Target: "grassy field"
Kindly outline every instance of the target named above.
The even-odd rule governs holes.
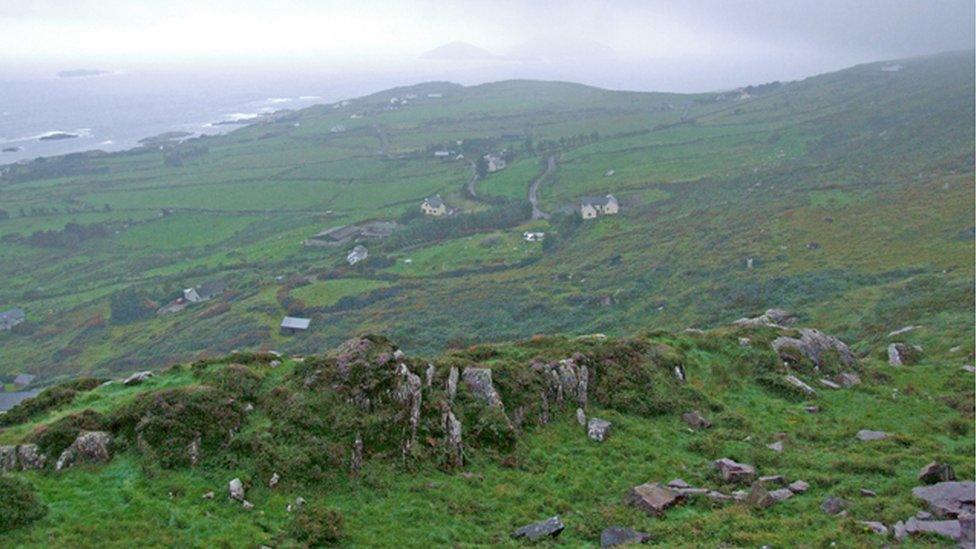
[[[42,385],[83,372],[104,374],[142,369],[243,348],[312,353],[364,330],[393,334],[408,351],[431,353],[484,341],[502,341],[545,333],[628,333],[651,328],[710,327],[772,306],[786,307],[851,340],[877,342],[889,331],[913,323],[942,334],[939,346],[973,338],[973,62],[966,52],[898,61],[903,70],[885,73],[880,62],[776,86],[745,100],[733,93],[683,95],[608,91],[565,83],[511,81],[468,87],[435,82],[383,92],[335,106],[317,106],[226,134],[158,148],[70,156],[6,169],[0,180],[0,276],[0,309],[22,307],[29,322],[0,336],[0,382],[22,372],[38,374]],[[352,269],[344,263],[352,243],[335,248],[306,248],[301,241],[329,227],[372,220],[398,221],[401,227],[391,240],[366,242],[371,258]],[[518,210],[549,155],[559,158],[554,175],[541,185],[541,206],[552,219],[472,226],[467,220]],[[462,191],[471,173],[468,161],[441,161],[432,154],[444,147],[471,157],[509,151],[510,167],[476,181],[477,198]],[[150,313],[188,287],[225,280],[229,291],[212,302],[162,317]],[[577,223],[569,213],[582,196],[608,193],[621,199],[621,215]],[[438,193],[455,212],[452,232],[438,232],[418,215],[421,200]],[[289,339],[277,335],[277,324],[286,313],[313,318],[310,332]],[[112,303],[131,291],[142,299],[142,313],[127,317]],[[547,232],[545,244],[523,242],[520,234],[529,229]],[[390,110],[390,97],[417,94],[417,100]],[[403,242],[396,234],[435,235]]]

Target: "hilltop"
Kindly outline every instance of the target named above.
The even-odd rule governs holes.
[[[958,506],[972,510],[973,446],[972,373],[958,369],[959,354],[937,355],[901,344],[857,358],[840,339],[796,325],[796,315],[775,310],[709,331],[646,332],[627,337],[539,337],[513,343],[476,345],[428,359],[407,354],[385,336],[358,336],[325,353],[295,358],[275,353],[239,353],[114,380],[84,379],[49,389],[0,417],[0,465],[24,471],[2,477],[0,537],[8,545],[72,545],[109,544],[288,547],[325,544],[386,546],[463,545],[518,545],[536,535],[576,546],[595,546],[608,536],[643,537],[658,546],[883,545],[892,535],[925,543],[951,543],[953,539],[927,532],[937,528],[959,538],[968,523]],[[971,496],[931,503],[931,494],[961,489]],[[944,520],[915,519],[916,513],[931,510]]]
[[[803,320],[866,348],[882,344],[888,332],[910,325],[919,327],[909,334],[938,353],[973,340],[973,52],[963,52],[859,66],[794,82],[763,83],[723,93],[679,94],[625,92],[559,82],[509,81],[467,87],[441,82],[408,86],[346,101],[276,115],[225,135],[150,145],[122,153],[83,153],[3,167],[0,179],[0,311],[21,307],[28,320],[0,334],[0,370],[6,383],[19,373],[37,374],[36,388],[81,374],[105,377],[244,350],[276,350],[301,355],[336,346],[354,332],[386,333],[408,352],[428,354],[545,334],[621,336],[646,329],[711,328],[774,306],[795,310]],[[397,223],[387,238],[365,241],[369,257],[351,267],[346,260],[354,241],[330,248],[302,245],[326,230],[374,221]],[[575,214],[583,197],[609,195],[620,201],[619,214],[584,221]],[[473,162],[490,153],[506,160],[506,168],[474,178]],[[421,215],[420,204],[437,195],[455,214],[436,220]],[[174,307],[187,288],[222,287],[210,300]],[[285,315],[311,319],[307,332],[288,336],[277,329]],[[550,217],[534,219],[526,199],[535,181],[537,209]],[[542,242],[524,240],[524,232],[546,233]]]

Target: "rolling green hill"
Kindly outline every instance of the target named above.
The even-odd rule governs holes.
[[[687,95],[610,91],[568,83],[509,81],[469,87],[433,82],[291,113],[223,135],[111,154],[86,153],[6,167],[0,183],[0,276],[0,309],[22,307],[29,321],[0,336],[0,373],[38,373],[41,384],[72,375],[128,371],[241,349],[313,353],[364,330],[389,334],[409,351],[429,352],[544,333],[622,335],[649,328],[707,327],[774,306],[795,310],[806,320],[869,348],[891,330],[917,323],[923,336],[944,349],[973,340],[973,69],[972,51],[866,65],[790,83],[777,83],[721,93]],[[302,246],[302,241],[325,229],[366,220],[398,220],[402,226],[388,240],[370,243],[370,259],[351,268],[343,261],[352,244],[331,249]],[[152,313],[188,287],[225,280],[229,291],[215,299],[166,316]],[[581,222],[570,212],[582,196],[609,193],[621,200],[621,214]],[[507,151],[509,167],[475,181],[475,197],[466,190],[476,157]],[[525,204],[528,187],[553,156],[556,169],[540,183],[540,206],[551,219],[529,221]],[[457,214],[448,220],[427,221],[418,214],[421,199],[439,193]],[[285,313],[312,318],[309,333],[284,338],[276,329]],[[544,244],[520,240],[528,229],[547,232]],[[435,158],[437,149],[465,155],[461,160]]]

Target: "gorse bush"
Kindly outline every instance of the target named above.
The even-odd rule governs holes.
[[[288,528],[288,536],[306,547],[317,547],[336,544],[342,539],[344,527],[344,517],[340,511],[324,507],[317,504],[303,506],[295,515]]]
[[[0,475],[0,533],[7,532],[33,522],[45,516],[48,510],[38,497],[32,485],[22,479],[7,475]]]

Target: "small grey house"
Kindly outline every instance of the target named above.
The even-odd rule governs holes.
[[[619,203],[614,196],[609,194],[603,197],[583,197],[581,201],[580,213],[583,219],[592,219],[602,215],[613,215],[618,213],[619,209]]]
[[[310,319],[306,318],[285,316],[280,325],[280,333],[283,335],[293,335],[298,332],[303,332],[309,328],[310,323]]]
[[[16,388],[21,389],[31,384],[36,377],[36,376],[29,374],[18,374],[14,379],[13,383]]]
[[[14,308],[6,311],[0,312],[0,330],[9,330],[26,320],[25,312],[19,308]]]

